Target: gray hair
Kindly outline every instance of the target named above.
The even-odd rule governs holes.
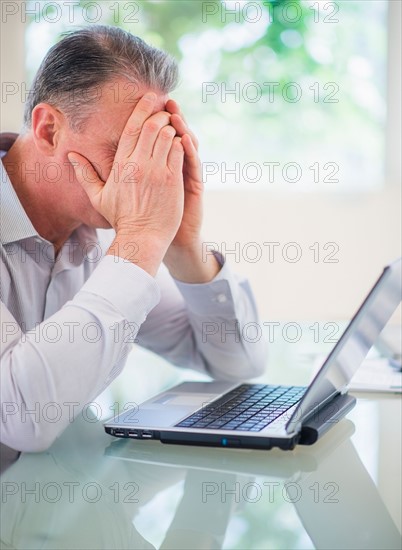
[[[168,53],[147,44],[140,38],[117,27],[98,25],[93,25],[76,31],[66,33],[60,42],[51,48],[43,60],[32,85],[25,108],[24,117],[24,128],[31,128],[32,112],[37,104],[44,102],[59,108],[66,115],[73,130],[79,132],[90,113],[93,105],[99,98],[100,86],[119,78],[124,78],[138,86],[143,85],[148,88],[166,94],[176,87],[178,79],[178,64]],[[129,91],[125,91],[125,96],[132,96]]]

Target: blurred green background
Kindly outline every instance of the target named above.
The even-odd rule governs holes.
[[[243,187],[270,189],[275,191],[334,192],[378,190],[383,184],[386,106],[387,2],[383,0],[366,2],[350,0],[338,2],[288,1],[223,2],[190,0],[166,1],[108,1],[90,2],[82,0],[66,9],[67,2],[40,2],[42,9],[32,14],[27,36],[27,69],[31,79],[48,48],[59,39],[62,32],[84,25],[100,23],[120,26],[173,54],[180,61],[181,77],[180,86],[172,95],[179,100],[186,115],[201,141],[201,156],[205,164],[204,179],[207,189]],[[280,167],[289,162],[299,165],[303,172],[301,180],[297,180],[297,168],[291,166],[283,178]],[[272,180],[268,163],[282,163]],[[234,171],[236,162],[241,164],[236,174],[224,175],[224,168]]]

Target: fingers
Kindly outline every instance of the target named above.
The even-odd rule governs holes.
[[[179,105],[175,100],[171,99],[169,99],[166,103],[165,107],[167,112],[174,114],[180,115],[182,119],[186,122]]]
[[[181,135],[181,136],[189,132],[189,130],[186,124],[181,116],[177,114],[172,114],[171,117],[171,122],[172,126],[176,129],[177,133]]]
[[[177,134],[181,137],[185,134],[188,134],[191,138],[193,142],[196,149],[198,149],[198,141],[194,133],[190,129],[181,113],[173,113],[171,116],[171,122],[172,126],[176,129]]]
[[[139,100],[128,120],[120,138],[119,145],[116,154],[116,160],[126,158],[130,156],[136,147],[143,126],[146,120],[152,115],[156,99],[156,94],[152,93],[147,93]]]
[[[199,162],[199,159],[198,152],[194,145],[193,141],[191,137],[188,133],[187,133],[182,136],[182,143],[187,162],[194,163],[198,166]]]
[[[185,156],[185,172],[189,177],[185,178],[185,182],[194,187],[193,191],[202,189],[203,186],[202,181],[202,176],[201,165],[197,149],[195,147],[190,135],[186,134],[180,139],[182,144]],[[192,190],[189,187],[188,190]]]
[[[96,203],[97,197],[102,190],[104,183],[100,178],[90,162],[83,156],[75,152],[69,152],[68,158],[74,169],[76,178],[87,194],[92,204]]]
[[[153,155],[154,148],[160,132],[169,126],[173,129],[166,135],[170,135],[170,132],[173,131],[172,139],[176,132],[170,125],[170,114],[164,111],[161,111],[151,116],[143,125],[136,149],[136,154],[140,160],[145,160],[150,159]]]
[[[176,136],[173,140],[168,156],[167,163],[169,170],[173,173],[181,173],[183,169],[184,155],[184,150],[180,138]]]
[[[160,131],[155,144],[152,155],[155,160],[161,165],[166,166],[169,153],[171,149],[174,137],[175,137],[176,133],[175,129],[171,126],[166,126],[160,130]]]

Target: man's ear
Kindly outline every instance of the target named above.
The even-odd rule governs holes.
[[[46,103],[40,103],[33,108],[32,115],[32,131],[35,144],[38,150],[43,154],[47,156],[55,156],[58,144],[59,144],[63,127],[67,122],[65,116],[58,110],[52,106]]]

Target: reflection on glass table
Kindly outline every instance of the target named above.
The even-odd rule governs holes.
[[[395,502],[379,493],[378,482],[367,469],[363,445],[356,437],[354,423],[347,419],[343,420],[314,446],[298,448],[290,453],[172,446],[153,442],[116,440],[106,435],[100,422],[79,416],[49,451],[39,454],[24,454],[2,474],[1,548],[48,549],[227,548],[235,549],[348,548],[400,548],[400,533],[395,521]],[[385,476],[387,467],[395,473],[395,465],[400,464],[400,448],[391,453],[383,434],[380,448],[377,439],[372,437],[372,454],[385,451],[389,458],[381,473]],[[401,407],[396,398],[374,402],[379,411],[377,420],[381,423],[382,409],[388,420]],[[359,425],[367,408],[364,400],[358,402],[355,413]],[[395,479],[395,492],[400,491],[400,483]],[[373,426],[378,436],[378,424]]]

